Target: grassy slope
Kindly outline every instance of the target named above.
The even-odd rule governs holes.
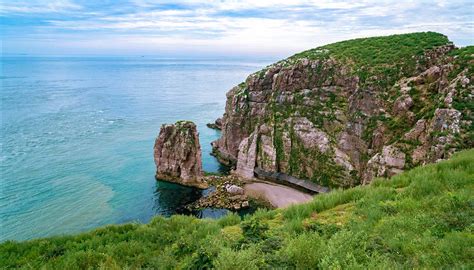
[[[380,179],[367,186],[337,191],[318,196],[310,203],[282,210],[260,211],[242,220],[237,216],[232,215],[216,220],[201,220],[186,216],[175,216],[169,219],[160,217],[145,225],[133,224],[104,227],[91,232],[72,236],[56,237],[25,242],[7,242],[0,245],[0,266],[6,268],[14,267],[35,268],[42,266],[46,268],[69,269],[95,267],[110,269],[122,267],[189,268],[211,266],[221,269],[254,269],[271,266],[305,269],[324,268],[439,268],[474,268],[474,237],[473,233],[474,201],[474,149],[456,154],[451,160],[418,168],[394,177],[389,181]]]
[[[347,66],[350,66],[355,74],[360,78],[361,85],[368,84],[381,87],[391,87],[395,81],[407,76],[413,76],[418,61],[423,60],[422,56],[426,50],[432,49],[443,45],[452,44],[445,35],[434,32],[416,32],[418,33],[401,34],[377,37],[353,39],[334,43],[322,46],[301,52],[278,62],[284,66],[289,66],[294,64],[300,59],[305,58],[314,60],[332,58],[337,60]],[[267,69],[257,72],[263,74]]]

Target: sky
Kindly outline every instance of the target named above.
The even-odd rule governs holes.
[[[59,55],[152,55],[174,57],[226,57],[252,56],[269,57],[285,57],[303,50],[338,41],[355,38],[424,31],[435,31],[445,34],[458,46],[474,45],[474,0],[432,0],[428,1],[378,0],[349,1],[317,0],[252,0],[234,1],[226,0],[216,1],[178,0],[174,1],[160,0],[0,0],[0,18],[2,54]]]

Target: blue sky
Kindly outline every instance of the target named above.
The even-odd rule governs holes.
[[[340,1],[324,0],[320,1],[248,0],[241,1],[151,0],[28,0],[0,0],[0,23],[2,34],[2,49],[4,54],[63,55],[152,55],[176,57],[183,56],[243,56],[284,57],[300,51],[333,42],[352,38],[421,31],[434,31],[446,34],[457,46],[474,45],[474,9],[472,0],[390,1]]]

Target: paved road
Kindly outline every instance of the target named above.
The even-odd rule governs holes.
[[[272,204],[274,206],[278,208],[283,208],[293,204],[298,204],[306,202],[312,200],[313,196],[294,189],[289,187],[265,182],[257,182],[246,184],[244,187],[246,194],[251,197],[253,196],[262,197]]]

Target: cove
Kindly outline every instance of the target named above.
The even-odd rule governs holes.
[[[184,119],[193,121],[197,124],[203,152],[203,169],[208,172],[219,172],[220,166],[211,154],[210,142],[219,137],[219,132],[206,127],[206,123],[210,122],[221,116],[225,105],[225,93],[249,74],[261,68],[271,61],[215,60],[210,59],[200,60],[162,59],[149,57],[30,57],[2,57],[3,73],[1,78],[2,118],[1,155],[0,226],[0,242],[10,239],[21,240],[86,231],[103,225],[130,222],[147,222],[155,215],[167,216],[177,213],[182,204],[187,200],[201,196],[198,191],[154,180],[153,144],[162,124]],[[221,210],[207,209],[196,216],[211,217],[221,215]]]

